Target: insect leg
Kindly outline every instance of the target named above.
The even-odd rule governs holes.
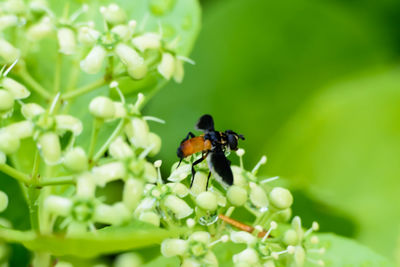
[[[210,177],[211,175],[211,171],[210,171],[207,178],[206,188],[206,192],[208,190],[208,186]]]
[[[191,138],[195,137],[195,135],[191,132],[190,131],[187,135],[181,142],[182,143],[186,141]]]

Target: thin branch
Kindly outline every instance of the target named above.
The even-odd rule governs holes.
[[[124,119],[121,119],[119,123],[113,132],[107,140],[93,157],[93,162],[95,162],[99,159],[100,159],[103,154],[105,153],[112,141],[116,140],[115,139],[120,133],[124,125],[125,121]]]
[[[106,84],[106,80],[103,78],[101,78],[101,79],[89,84],[88,84],[73,91],[65,93],[62,97],[63,100],[67,100],[85,94],[98,88]]]
[[[6,164],[0,164],[0,171],[17,180],[23,183],[28,184],[31,182],[31,178],[26,174]]]
[[[30,88],[37,93],[47,100],[51,99],[51,94],[39,83],[30,75],[26,69],[27,68],[21,68],[19,72],[18,73],[19,75]]]
[[[60,177],[47,178],[43,178],[34,186],[40,187],[47,186],[60,185],[71,184],[75,184],[76,181],[74,176],[62,176]]]

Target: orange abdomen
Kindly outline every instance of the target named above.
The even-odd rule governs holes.
[[[208,140],[204,140],[203,136],[197,136],[199,137],[194,137],[185,141],[181,144],[179,149],[180,149],[182,153],[182,157],[186,157],[198,152],[210,150],[211,148],[211,142]]]

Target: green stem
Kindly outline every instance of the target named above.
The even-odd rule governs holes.
[[[6,164],[0,164],[0,171],[17,180],[23,183],[28,184],[31,182],[31,178],[26,174]]]
[[[92,162],[93,156],[95,149],[100,128],[100,127],[102,124],[102,120],[95,118],[93,122],[91,137],[90,141],[89,150],[88,154],[89,162]]]
[[[62,55],[61,53],[57,53],[55,69],[54,80],[54,86],[53,91],[56,93],[58,93],[60,90],[61,70],[62,66]]]
[[[29,187],[28,190],[28,205],[30,217],[31,227],[35,232],[39,232],[39,228],[38,205],[38,200],[40,193],[40,189],[38,189],[34,187]]]
[[[67,100],[84,94],[94,90],[106,84],[106,80],[104,78],[100,78],[102,79],[96,81],[92,83],[79,88],[73,91],[65,93],[61,98],[64,100]]]
[[[51,100],[51,96],[49,92],[40,84],[30,75],[26,69],[27,68],[21,68],[18,74],[23,79],[26,84],[30,86],[31,89],[40,95],[47,100]]]
[[[0,240],[3,240],[14,243],[16,242],[20,243],[26,241],[30,241],[34,239],[35,238],[35,234],[33,232],[29,231],[21,231],[7,228],[0,226]]]
[[[102,146],[93,157],[93,163],[100,159],[103,154],[105,153],[112,141],[116,140],[115,139],[120,133],[123,128],[125,121],[124,119],[121,119],[119,123],[113,132]]]
[[[47,186],[60,185],[71,184],[75,184],[75,177],[73,176],[62,176],[60,177],[47,178],[43,178],[34,186],[40,187]]]

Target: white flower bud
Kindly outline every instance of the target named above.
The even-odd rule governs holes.
[[[205,192],[200,193],[196,198],[196,205],[205,210],[213,211],[217,209],[218,206],[217,199],[216,195],[212,192],[205,191]]]
[[[76,46],[75,33],[71,28],[63,27],[58,30],[57,34],[59,46],[60,47],[59,51],[64,54],[69,55],[74,54],[76,50]]]
[[[239,253],[234,255],[233,258],[233,262],[236,263],[241,262],[245,262],[250,266],[257,266],[258,262],[259,264],[259,260],[258,253],[252,248],[246,248],[246,249]]]
[[[239,186],[235,185],[234,185],[230,187],[229,188],[227,192],[227,197],[230,203],[235,206],[241,206],[245,204],[248,198],[248,196],[247,191],[243,188]]]
[[[252,182],[248,185],[250,185],[250,200],[254,206],[258,207],[256,208],[266,209],[268,208],[268,204],[269,204],[267,196],[263,188],[256,184]]]
[[[205,244],[209,244],[211,239],[211,237],[209,233],[204,231],[199,231],[192,233],[189,238],[190,241],[195,241],[200,242]]]
[[[9,91],[1,89],[0,90],[0,113],[3,112],[5,112],[11,110],[14,106],[14,99],[13,95]]]
[[[40,136],[38,142],[38,146],[46,163],[50,165],[54,165],[60,162],[61,158],[61,146],[58,135],[52,132],[46,132]]]
[[[196,221],[194,219],[190,218],[186,220],[186,223],[187,227],[192,228],[196,225]]]
[[[152,197],[147,197],[143,199],[135,210],[134,214],[138,217],[142,212],[151,210],[155,207],[156,201],[156,199]]]
[[[9,27],[17,25],[18,21],[18,17],[10,14],[11,15],[4,15],[0,16],[0,31],[1,31]]]
[[[318,237],[314,235],[315,236],[312,236],[310,240],[313,245],[314,243],[314,245],[319,243],[319,238]]]
[[[184,184],[180,183],[168,183],[167,186],[169,186],[175,194],[182,198],[188,195],[189,191],[189,190]]]
[[[107,52],[104,47],[103,47],[99,45],[95,45],[90,51],[86,58],[80,62],[80,66],[83,71],[89,74],[93,74],[98,73],[101,69],[105,58],[107,54]]]
[[[152,132],[150,132],[148,136],[148,141],[150,146],[151,145],[152,146],[152,150],[150,151],[149,156],[153,157],[158,154],[161,148],[161,144],[162,142],[160,137],[156,134]]]
[[[4,39],[0,39],[0,56],[4,59],[7,64],[10,64],[17,60],[20,56],[20,51],[5,40]]]
[[[23,121],[19,122],[11,124],[3,129],[12,135],[20,139],[22,139],[30,137],[33,135],[34,125],[31,121]]]
[[[233,172],[234,180],[234,185],[237,185],[242,187],[246,187],[248,183],[246,178],[243,175],[243,169],[242,169],[238,166],[231,166],[232,172]]]
[[[160,226],[160,216],[157,214],[153,212],[149,211],[145,212],[142,212],[139,217],[139,220],[152,224],[158,227]]]
[[[26,8],[27,8],[23,0],[10,0],[8,1],[3,1],[3,5],[4,11],[7,11],[7,13],[20,14],[26,12]]]
[[[126,14],[124,10],[116,4],[112,3],[114,4],[111,4],[106,7],[101,7],[100,10],[103,16],[106,21],[112,24],[120,24],[125,22],[126,20]]]
[[[123,43],[120,43],[116,46],[115,51],[117,55],[120,59],[127,67],[128,74],[134,79],[140,79],[144,77],[147,73],[147,68],[144,62],[144,59],[131,47]]]
[[[90,113],[95,117],[107,120],[107,119],[111,119],[114,117],[115,111],[114,105],[111,99],[107,97],[103,96],[98,96],[91,101],[89,107]]]
[[[293,202],[293,197],[290,192],[290,191],[284,188],[278,187],[276,187],[270,192],[269,197],[270,199],[272,204],[279,209],[285,209],[291,207],[291,206]]]
[[[200,194],[206,190],[208,175],[203,172],[198,171],[195,174],[193,182],[191,189],[192,194],[196,196]],[[184,179],[190,173],[190,169],[191,169],[190,165],[187,165],[187,172],[183,172],[181,175]]]
[[[77,38],[79,43],[81,43],[85,45],[90,46],[94,45],[100,36],[100,33],[96,30],[92,28],[87,26],[83,26],[78,29],[78,36]]]
[[[118,159],[131,158],[133,155],[133,151],[130,146],[126,143],[122,137],[118,137],[110,144],[109,148],[109,152],[112,157]]]
[[[287,245],[293,245],[297,244],[298,240],[297,232],[295,230],[291,229],[290,229],[286,231],[283,238],[283,242]]]
[[[111,206],[109,205],[101,204],[96,206],[94,216],[94,220],[97,222],[109,224],[114,225],[119,225],[125,221],[129,218],[130,214],[128,210],[123,203],[117,203]]]
[[[48,212],[62,216],[66,216],[70,213],[72,205],[72,201],[70,199],[63,197],[52,195],[50,195],[45,199],[44,204],[44,209]]]
[[[182,162],[178,168],[177,167],[178,162],[172,166],[171,174],[168,178],[169,181],[174,182],[179,182],[181,181],[189,175],[191,170],[191,165],[183,163]],[[205,190],[205,186],[204,186],[200,192],[197,193],[199,193]],[[193,190],[194,189],[192,185],[192,192]],[[199,173],[198,171],[196,174],[196,176],[198,172]],[[205,181],[204,184],[205,185]]]
[[[0,191],[0,213],[4,211],[7,208],[8,204],[8,196],[2,191]]]
[[[28,28],[27,33],[27,38],[32,41],[38,41],[46,37],[52,33],[54,29],[54,26],[49,17],[43,17],[38,23],[34,24]]]
[[[7,159],[5,153],[1,151],[0,152],[0,164],[6,164]]]
[[[154,166],[154,165],[146,161],[144,164],[144,177],[148,183],[155,183],[157,181],[158,175],[157,171]]]
[[[103,187],[106,183],[122,178],[126,176],[126,169],[123,163],[121,162],[111,162],[113,163],[108,163],[98,167],[93,167],[92,171],[96,178],[96,182],[99,186]]]
[[[115,261],[113,267],[139,267],[143,266],[143,261],[140,256],[136,253],[132,252],[127,252],[129,253],[124,253],[117,256]]]
[[[302,246],[296,246],[295,248],[294,257],[294,261],[296,264],[296,266],[304,266],[304,265],[306,258],[306,254]]]
[[[13,78],[4,77],[2,80],[2,86],[7,90],[13,95],[15,99],[24,99],[30,96],[30,91],[28,91],[26,87],[20,83],[12,79]]]
[[[133,27],[132,29],[129,25],[119,24],[121,25],[114,26],[111,30],[111,32],[115,33],[117,35],[121,38],[121,40],[125,41],[129,40],[132,36],[133,32]]]
[[[44,113],[45,111],[45,109],[39,105],[35,103],[29,103],[22,106],[21,111],[22,114],[26,119],[31,120],[37,116],[38,116]]]
[[[183,61],[177,59],[175,62],[175,70],[173,76],[175,82],[180,83],[182,82],[184,75]]]
[[[73,264],[63,261],[58,261],[54,267],[74,267]]]
[[[276,267],[276,266],[273,260],[269,260],[265,262],[263,266],[264,267]]]
[[[239,243],[252,244],[256,243],[257,239],[256,237],[247,232],[243,231],[232,231],[230,235],[230,239],[235,243]]]
[[[139,203],[141,199],[144,189],[144,185],[142,180],[131,178],[125,182],[124,186],[122,199],[127,208],[132,211],[135,210]]]
[[[172,211],[177,219],[181,219],[186,217],[192,214],[193,210],[185,201],[173,195],[169,195],[165,198],[164,205]]]
[[[183,255],[188,249],[188,245],[187,241],[179,239],[166,239],[162,242],[161,247],[161,254],[166,257],[170,257],[178,255]]]
[[[7,155],[15,153],[19,148],[20,146],[20,141],[18,137],[14,135],[13,135],[7,131],[3,130],[0,130],[0,151]]]
[[[159,49],[161,46],[161,37],[159,34],[153,33],[143,33],[145,34],[136,37],[132,39],[132,43],[139,51],[143,52],[148,49]]]
[[[59,131],[63,132],[67,131],[71,131],[75,136],[79,135],[82,132],[83,128],[82,122],[78,119],[70,115],[57,115],[56,117],[55,115],[56,129]]]
[[[170,80],[175,71],[175,60],[173,55],[169,53],[164,53],[163,52],[161,61],[157,68],[158,71],[165,79]]]
[[[131,143],[132,144],[136,147],[141,148],[145,148],[148,146],[148,142],[149,128],[147,124],[147,122],[142,119],[135,117],[125,126],[125,132],[129,139]]]
[[[86,154],[84,150],[80,147],[75,147],[66,153],[63,163],[66,168],[71,171],[76,172],[80,172],[84,171],[88,169],[88,159]]]
[[[127,112],[125,107],[123,106],[125,105],[120,102],[114,102],[114,106],[115,110],[114,118],[123,118],[127,116]]]
[[[193,258],[184,258],[182,264],[181,263],[180,267],[201,267],[202,265],[203,264],[199,261]],[[214,266],[214,265],[208,265],[210,266]],[[216,266],[218,265],[215,265],[215,267]]]
[[[76,192],[76,196],[78,196],[80,200],[81,199],[90,199],[94,197],[96,188],[95,179],[96,179],[91,173],[87,172],[78,177],[77,181]]]

